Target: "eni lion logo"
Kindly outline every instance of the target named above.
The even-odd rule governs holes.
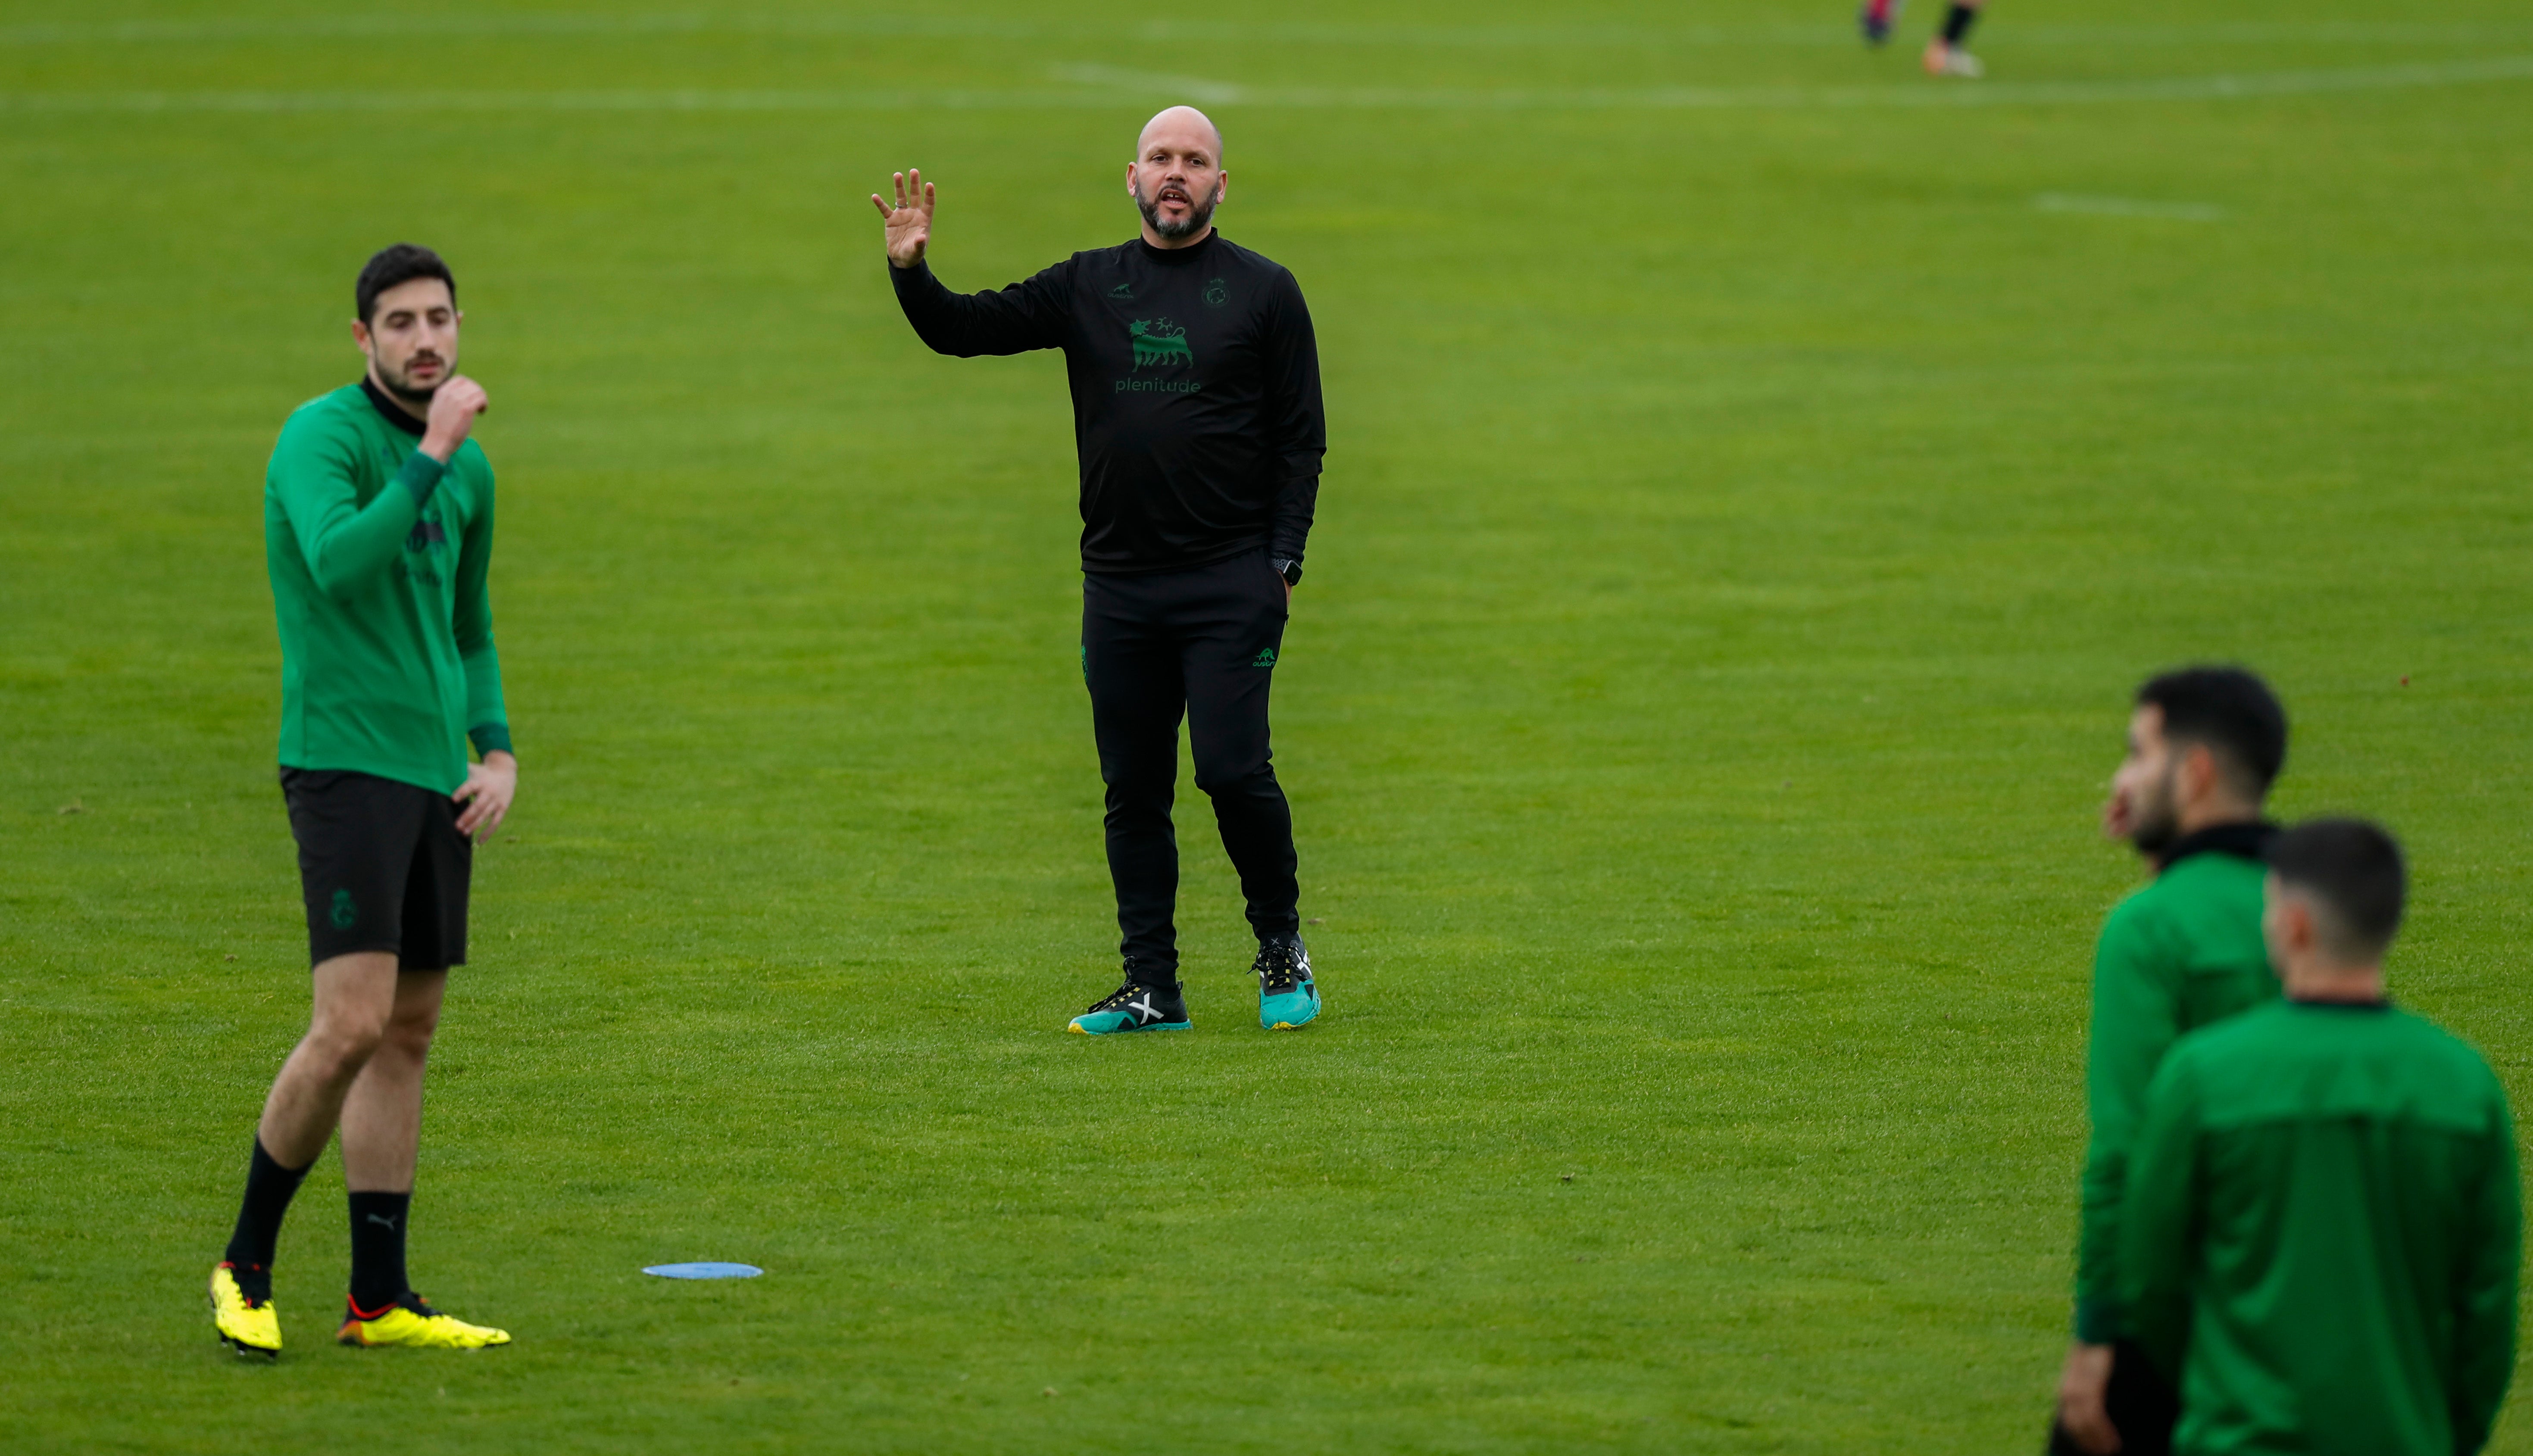
[[[1129,326],[1134,355],[1134,369],[1156,368],[1176,365],[1193,366],[1193,357],[1185,336],[1185,329],[1167,318],[1149,320],[1133,320]]]

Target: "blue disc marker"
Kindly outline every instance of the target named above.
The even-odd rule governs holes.
[[[760,1276],[764,1271],[759,1267],[743,1263],[704,1261],[670,1263],[644,1267],[643,1273],[667,1278],[694,1280],[751,1278]]]

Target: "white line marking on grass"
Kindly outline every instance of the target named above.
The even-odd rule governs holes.
[[[2533,54],[2461,62],[2117,81],[2049,83],[1915,84],[1878,87],[1672,87],[1569,89],[1325,88],[1250,87],[1103,70],[1119,79],[1068,90],[990,88],[916,90],[642,89],[529,91],[0,91],[0,112],[249,113],[334,112],[794,112],[938,109],[1018,110],[1113,107],[1126,96],[1171,99],[1190,86],[1208,86],[1250,107],[1310,109],[1551,110],[1747,110],[1960,107],[2240,99],[2464,85],[2533,79]]]
[[[1115,94],[1077,90],[950,89],[926,91],[817,91],[699,88],[544,91],[170,91],[0,93],[0,109],[24,112],[241,113],[376,112],[777,112],[922,109],[1033,109],[1115,105]]]
[[[1165,91],[1197,101],[1219,105],[1237,104],[1249,98],[1250,89],[1236,84],[1126,70],[1100,65],[1059,65],[1050,72],[1055,80],[1140,91]]]
[[[2195,221],[2217,221],[2226,217],[2226,209],[2212,204],[2165,202],[2049,193],[2032,197],[2032,206],[2042,211]]]
[[[720,13],[582,15],[580,14],[340,16],[298,19],[35,23],[0,26],[0,45],[159,44],[396,38],[654,36],[890,37],[999,40],[1222,40],[1361,46],[1490,48],[1791,45],[1850,49],[1856,43],[1848,25],[1709,25],[1667,27],[1589,25],[1248,24],[1180,20],[1062,25],[913,15],[812,17]],[[2017,23],[2012,33],[2019,44],[2101,47],[2202,47],[2218,44],[2517,44],[2533,39],[2533,27],[2454,22],[2315,22],[2168,24]]]

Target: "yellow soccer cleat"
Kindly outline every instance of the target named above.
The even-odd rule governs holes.
[[[505,1330],[467,1323],[432,1309],[419,1295],[409,1294],[376,1314],[366,1314],[355,1306],[335,1336],[340,1344],[355,1346],[472,1350],[510,1343],[511,1337]]]
[[[215,1267],[209,1279],[208,1294],[218,1337],[242,1358],[276,1360],[281,1344],[276,1312],[269,1299],[268,1271],[251,1269],[248,1281],[260,1287],[254,1293],[242,1287],[231,1264],[224,1262]]]

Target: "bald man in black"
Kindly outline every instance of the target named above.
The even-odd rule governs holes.
[[[1227,189],[1218,130],[1195,108],[1170,107],[1145,126],[1126,182],[1144,220],[1139,240],[1075,255],[1017,285],[972,296],[950,293],[924,263],[936,191],[915,170],[895,176],[895,204],[878,197],[893,283],[909,321],[934,351],[964,358],[1061,348],[1067,359],[1081,473],[1085,604],[1082,651],[1106,794],[1106,840],[1122,936],[1125,984],[1068,1024],[1084,1034],[1188,1029],[1173,919],[1179,866],[1171,817],[1180,717],[1187,718],[1198,785],[1209,796],[1259,942],[1260,1024],[1273,1030],[1306,1025],[1321,1009],[1300,928],[1291,813],[1270,762],[1268,699],[1293,587],[1300,581],[1325,443],[1312,320],[1291,272],[1216,234],[1210,221]]]

